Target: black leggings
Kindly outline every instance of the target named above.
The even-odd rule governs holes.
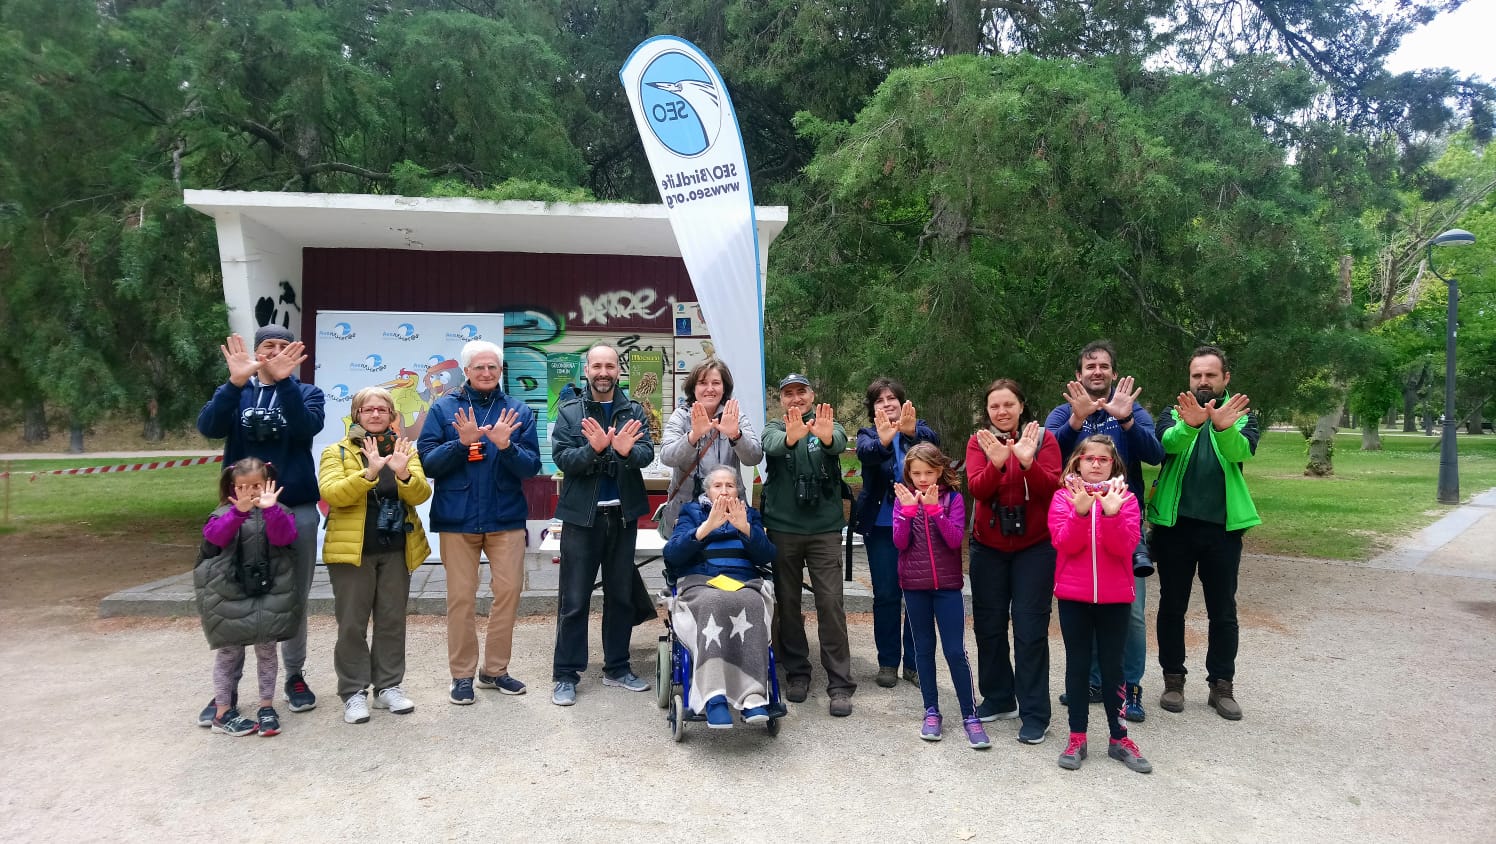
[[[1066,653],[1065,683],[1070,733],[1086,733],[1089,701],[1088,690],[1093,641],[1101,673],[1102,697],[1111,738],[1120,739],[1128,734],[1119,717],[1125,694],[1122,678],[1122,657],[1131,611],[1131,603],[1095,604],[1059,599],[1058,615]]]

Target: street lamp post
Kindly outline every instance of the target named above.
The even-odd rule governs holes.
[[[1476,241],[1474,235],[1462,229],[1450,229],[1432,239],[1427,246],[1427,262],[1431,272],[1448,286],[1448,304],[1446,330],[1445,402],[1438,478],[1437,499],[1439,503],[1458,504],[1460,500],[1458,470],[1458,457],[1455,424],[1455,370],[1458,285],[1456,278],[1446,278],[1438,273],[1433,260],[1433,246],[1470,245]]]

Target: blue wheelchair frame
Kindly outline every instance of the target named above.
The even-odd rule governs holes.
[[[690,683],[692,672],[692,659],[689,649],[681,644],[673,628],[672,615],[673,603],[679,597],[674,583],[670,587],[664,620],[666,634],[660,636],[657,648],[657,705],[667,711],[666,719],[675,741],[680,742],[683,737],[684,724],[688,721],[702,722],[706,720],[705,714],[696,714],[689,705]],[[770,736],[776,736],[779,730],[779,719],[788,714],[787,707],[781,696],[773,647],[769,645],[768,650],[769,699],[767,706],[769,720],[765,726]],[[669,666],[668,678],[665,669],[667,659]]]

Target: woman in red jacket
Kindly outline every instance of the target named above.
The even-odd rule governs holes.
[[[986,388],[984,406],[989,424],[970,437],[965,454],[968,485],[976,505],[970,563],[974,631],[978,653],[978,687],[983,699],[976,712],[983,722],[1022,717],[1018,741],[1033,745],[1043,741],[1050,721],[1048,632],[1054,584],[1055,552],[1050,540],[1046,514],[1059,479],[1061,459],[1058,445],[1029,414],[1021,386],[1006,378],[994,381]],[[1007,633],[1010,617],[1013,630],[1013,661],[1009,662]]]
[[[1108,755],[1142,774],[1153,770],[1128,735],[1118,716],[1126,696],[1122,681],[1122,653],[1135,595],[1132,556],[1137,544],[1133,527],[1139,520],[1139,503],[1127,486],[1126,469],[1111,437],[1098,433],[1079,444],[1065,467],[1064,487],[1055,492],[1047,518],[1057,557],[1054,591],[1066,653],[1066,685],[1070,738],[1058,761],[1060,768],[1078,770],[1087,754],[1087,694],[1093,642],[1096,646],[1110,737]]]

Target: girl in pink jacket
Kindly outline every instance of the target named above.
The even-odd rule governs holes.
[[[961,550],[966,526],[964,501],[955,487],[960,480],[946,456],[932,442],[921,442],[909,448],[903,464],[903,482],[894,484],[892,539],[898,551],[897,567],[900,587],[904,590],[907,618],[912,634],[919,685],[925,709],[920,738],[936,742],[943,736],[935,677],[935,654],[937,631],[955,687],[968,743],[974,749],[986,749],[991,745],[976,711],[970,665],[964,646],[965,623]]]
[[[1139,503],[1126,486],[1125,467],[1110,436],[1094,435],[1077,445],[1063,471],[1063,484],[1053,496],[1047,520],[1057,556],[1054,590],[1066,655],[1065,679],[1070,729],[1068,744],[1057,762],[1063,769],[1078,770],[1087,755],[1088,686],[1093,643],[1097,652],[1110,737],[1108,755],[1125,763],[1131,770],[1147,774],[1152,768],[1129,737],[1118,715],[1124,698],[1122,655],[1134,593],[1132,555],[1137,543]]]

